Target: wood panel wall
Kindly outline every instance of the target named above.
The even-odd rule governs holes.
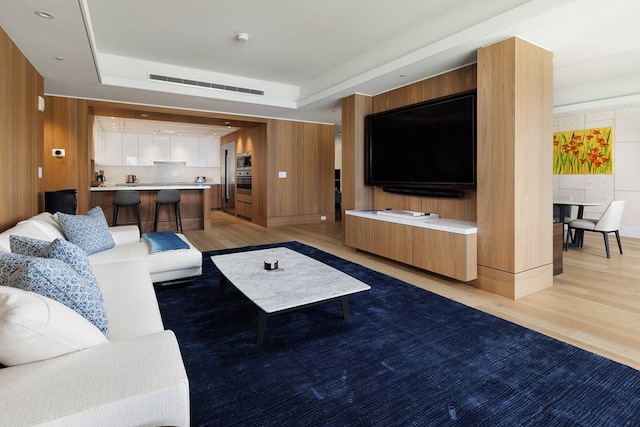
[[[369,100],[361,95],[354,95],[344,99],[342,105],[343,127],[343,205],[345,209],[404,209],[436,213],[443,217],[462,220],[475,221],[477,216],[476,189],[465,190],[463,199],[455,199],[402,195],[385,193],[381,187],[365,187],[364,182],[364,156],[365,152],[364,137],[364,117],[371,113],[377,113],[476,89],[477,81],[476,64],[468,66],[375,96]]]
[[[77,214],[85,214],[91,207],[90,185],[93,173],[91,166],[91,152],[90,145],[92,145],[91,128],[91,116],[87,101],[78,99],[46,96],[47,107],[45,112],[44,139],[44,150],[45,154],[44,173],[45,191],[54,191],[68,189],[76,189],[78,198]],[[66,155],[62,158],[53,157],[51,153],[54,148],[65,149]]]
[[[405,86],[373,97],[373,113],[377,113],[405,106],[467,91],[476,89],[477,85],[477,75],[476,64],[472,64],[407,86]]]
[[[42,180],[38,178],[38,167],[43,165],[43,115],[37,108],[38,96],[43,96],[43,78],[3,30],[0,27],[0,200],[0,231],[11,227],[21,220],[31,217],[44,209],[43,185]]]
[[[268,121],[267,144],[268,153],[267,158],[267,226],[275,226],[302,223],[318,222],[335,220],[335,196],[334,181],[335,159],[335,145],[334,126],[330,125],[279,120]],[[279,172],[286,172],[286,178],[279,178]]]
[[[477,66],[473,64],[468,66],[455,70],[409,85],[373,97],[373,113],[377,113],[443,97],[476,89],[477,85]],[[459,199],[452,199],[432,197],[413,196],[385,193],[381,187],[373,187],[371,208],[376,209],[404,209],[436,213],[445,218],[476,221],[477,215],[477,208],[476,191],[472,189],[464,190],[464,197]]]
[[[327,221],[335,221],[335,192],[334,188],[335,148],[334,125],[329,125],[271,119],[266,122],[251,129],[244,129],[221,138],[221,143],[236,141],[236,153],[251,151],[252,155],[252,221],[266,227],[315,222],[320,222],[323,215]],[[287,178],[278,178],[278,172],[286,172]]]

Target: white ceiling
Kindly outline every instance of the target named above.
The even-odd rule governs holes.
[[[640,3],[636,0],[398,0],[325,0],[321,1],[281,0],[251,0],[227,2],[206,0],[0,0],[0,24],[44,77],[46,94],[266,117],[274,117],[340,124],[340,98],[356,93],[373,95],[474,62],[478,48],[515,35],[554,52],[554,102],[557,112],[621,103],[640,105]],[[149,73],[264,91],[264,96],[149,80]],[[36,10],[51,12],[56,19],[44,19],[35,15]],[[249,34],[246,43],[235,39],[237,32]]]

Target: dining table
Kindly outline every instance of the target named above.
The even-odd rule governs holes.
[[[591,206],[601,206],[606,204],[605,202],[597,201],[590,201],[578,200],[568,197],[553,197],[553,203],[554,207],[558,206],[559,221],[564,223],[565,218],[570,217],[572,207],[574,206],[578,207],[577,219],[583,218],[584,214],[584,208]],[[578,240],[575,235],[572,239],[572,243],[566,246],[570,246],[575,247],[579,245],[579,238]],[[563,244],[565,241],[565,237],[564,226],[563,229]]]

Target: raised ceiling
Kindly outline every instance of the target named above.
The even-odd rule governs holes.
[[[96,116],[95,121],[99,129],[104,132],[126,133],[139,134],[160,134],[191,137],[209,137],[218,139],[222,136],[235,132],[238,128],[229,125],[225,126],[191,123],[172,121],[162,121],[110,116]]]
[[[46,94],[202,111],[314,121],[340,124],[340,99],[354,93],[373,95],[474,62],[477,48],[515,35],[554,52],[554,102],[558,110],[601,103],[606,99],[637,104],[640,84],[640,4],[633,0],[447,0],[327,0],[320,2],[293,0],[214,2],[206,0],[55,0],[0,0],[0,24],[44,77]],[[41,9],[56,16],[46,20],[34,14]],[[239,31],[248,34],[248,42],[235,39]],[[169,81],[148,78],[152,74],[167,77]]]

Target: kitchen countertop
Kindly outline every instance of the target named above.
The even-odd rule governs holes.
[[[176,182],[152,182],[146,183],[119,183],[109,186],[91,187],[91,191],[115,191],[132,189],[143,191],[152,191],[164,189],[193,190],[202,190],[211,188],[211,183]]]

